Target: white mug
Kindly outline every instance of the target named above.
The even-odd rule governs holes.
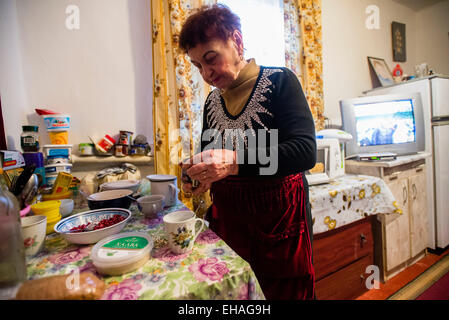
[[[41,215],[34,215],[21,218],[22,232],[23,237],[24,241],[25,252],[26,256],[33,256],[40,252],[45,246],[46,231],[47,223],[47,216]]]
[[[150,175],[146,177],[150,181],[151,189],[151,195],[163,195],[165,198],[165,206],[171,207],[177,203],[178,195],[177,181],[177,177],[173,175]]]
[[[197,218],[194,212],[187,210],[183,211],[176,211],[168,214],[163,217],[164,224],[166,235],[167,233],[169,247],[171,251],[177,254],[181,254],[189,252],[192,250],[195,240],[202,230],[204,226],[205,222],[203,219]],[[201,222],[201,227],[196,231],[196,226],[197,222]]]

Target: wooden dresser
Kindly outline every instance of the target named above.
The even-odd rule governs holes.
[[[316,294],[318,300],[342,300],[353,299],[357,297],[367,290],[366,279],[370,274],[365,273],[367,267],[373,265],[374,253],[373,222],[377,217],[373,215],[333,230],[314,235],[313,244],[313,250],[314,264],[316,276]]]

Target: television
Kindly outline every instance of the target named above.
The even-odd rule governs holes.
[[[346,142],[346,153],[347,159],[362,154],[372,154],[392,153],[399,156],[413,154],[425,150],[425,144],[423,114],[421,98],[420,92],[412,94],[398,94],[370,96],[341,100],[340,107],[342,122],[342,129],[352,135],[353,139]]]

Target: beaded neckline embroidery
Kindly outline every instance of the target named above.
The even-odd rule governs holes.
[[[223,140],[223,147],[232,140],[233,149],[239,148],[239,140],[243,140],[246,147],[247,145],[247,137],[245,132],[248,128],[252,135],[256,136],[252,123],[253,120],[269,132],[271,132],[260,119],[259,114],[266,114],[273,118],[273,114],[260,104],[267,101],[266,93],[272,91],[273,84],[269,78],[272,74],[284,71],[280,69],[263,68],[262,74],[250,99],[243,112],[238,115],[236,119],[232,119],[226,114],[219,89],[214,90],[209,97],[210,102],[207,107],[208,114],[207,119],[209,128],[213,128],[219,131]]]

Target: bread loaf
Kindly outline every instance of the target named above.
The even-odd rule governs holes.
[[[105,288],[105,284],[100,279],[90,272],[84,272],[65,275],[46,277],[24,282],[19,289],[15,299],[18,300],[94,300],[102,298]]]

